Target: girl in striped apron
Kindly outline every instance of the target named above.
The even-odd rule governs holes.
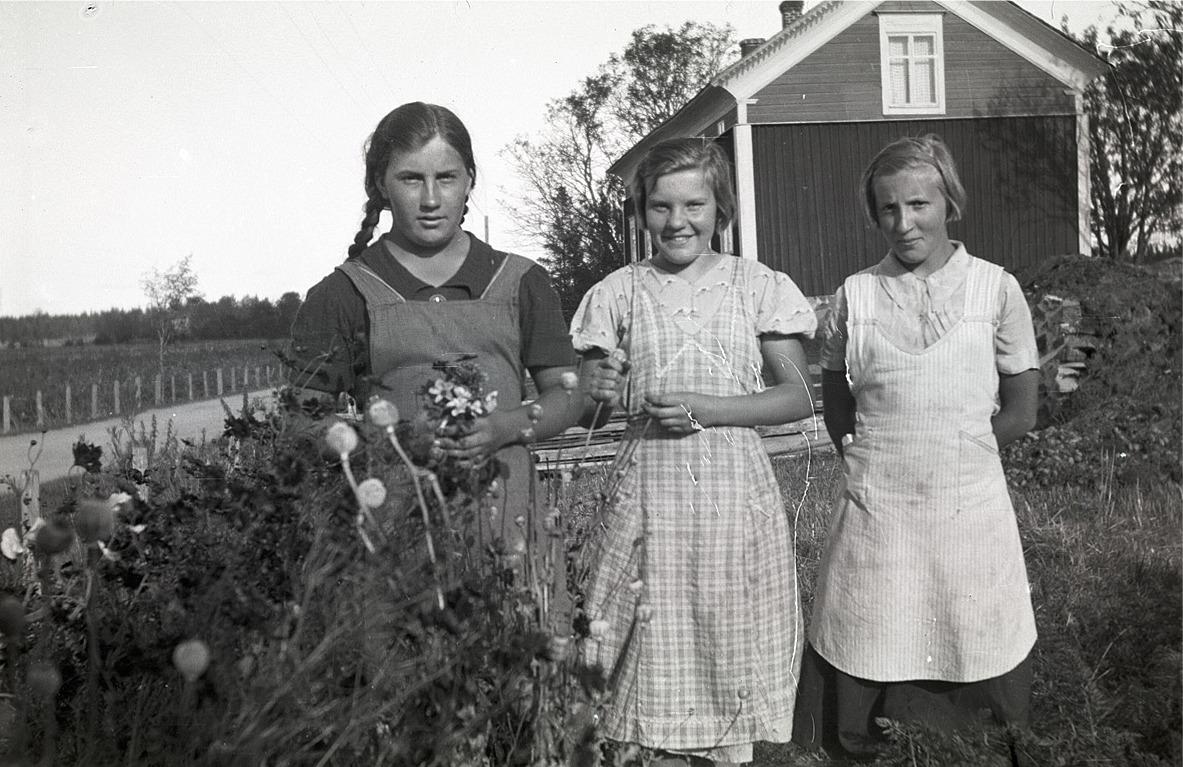
[[[790,519],[754,425],[789,422],[813,413],[801,337],[812,335],[817,321],[809,304],[789,278],[753,260],[720,254],[710,241],[729,224],[735,207],[729,164],[721,148],[700,139],[680,139],[656,145],[638,167],[633,192],[656,253],[649,259],[614,272],[587,293],[573,321],[573,335],[593,399],[616,405],[624,372],[617,349],[630,359],[630,421],[616,465],[612,501],[591,532],[583,610],[591,626],[582,657],[608,674],[612,697],[600,717],[606,738],[657,751],[656,764],[730,764],[751,761],[754,740],[789,740],[802,638]],[[772,379],[765,388],[762,367]]]
[[[883,738],[875,718],[920,722],[946,730],[988,721],[1023,727],[1028,721],[1031,678],[1029,654],[1037,637],[1021,543],[998,453],[999,448],[1034,427],[1037,404],[1038,358],[1029,310],[1015,279],[1000,267],[969,255],[961,243],[949,240],[947,222],[961,218],[966,196],[947,148],[936,136],[902,139],[887,146],[864,172],[862,186],[868,215],[883,234],[891,250],[879,264],[849,277],[836,296],[822,359],[825,422],[845,462],[844,485],[834,511],[820,568],[794,726],[794,740],[845,756],[872,756]]]

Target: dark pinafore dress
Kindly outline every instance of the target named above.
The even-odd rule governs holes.
[[[473,300],[447,301],[442,296],[426,301],[409,301],[362,263],[351,259],[336,268],[351,280],[365,300],[369,319],[370,374],[380,380],[382,395],[397,405],[403,419],[410,419],[423,408],[421,392],[425,384],[441,376],[432,364],[469,355],[487,376],[486,391],[496,390],[500,408],[517,408],[524,399],[525,372],[520,353],[519,287],[523,276],[535,263],[521,256],[507,254],[482,294]],[[566,599],[562,549],[544,528],[542,510],[534,508],[537,478],[532,455],[526,446],[514,444],[501,448],[495,456],[502,468],[497,485],[489,490],[478,512],[479,523],[473,533],[481,552],[498,539],[507,551],[522,551],[531,574],[551,571],[554,575],[542,583],[546,601],[552,605],[552,613],[565,611]]]

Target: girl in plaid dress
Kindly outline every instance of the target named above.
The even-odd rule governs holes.
[[[809,416],[813,410],[801,337],[813,334],[816,315],[790,278],[755,261],[718,253],[711,241],[730,224],[735,207],[729,164],[720,147],[699,139],[677,139],[656,145],[639,165],[633,191],[655,251],[651,258],[614,272],[588,292],[573,320],[573,337],[591,397],[609,410],[620,402],[626,374],[629,381],[629,423],[614,470],[611,502],[591,533],[588,549],[590,571],[582,605],[590,630],[583,656],[608,674],[612,697],[601,714],[601,730],[608,739],[655,750],[660,764],[730,764],[751,761],[754,740],[785,742],[790,736],[802,635],[790,518],[754,426],[783,423]]]

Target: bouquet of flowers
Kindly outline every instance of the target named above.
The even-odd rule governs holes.
[[[487,378],[474,361],[474,355],[464,355],[454,361],[442,360],[433,363],[433,368],[442,374],[439,378],[424,385],[421,391],[425,401],[424,411],[428,421],[435,424],[436,435],[451,437],[464,435],[472,422],[493,412],[497,406],[497,391],[483,392]]]

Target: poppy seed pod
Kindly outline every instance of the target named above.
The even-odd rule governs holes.
[[[62,685],[62,679],[60,673],[55,665],[47,661],[39,660],[31,663],[26,675],[26,682],[33,694],[45,701],[53,700]]]
[[[375,509],[381,506],[385,500],[387,493],[386,489],[381,481],[375,478],[368,478],[359,484],[357,490],[358,497],[361,504],[370,509]]]
[[[10,594],[1,594],[0,599],[0,633],[10,637],[21,636],[28,624],[23,603],[20,599]]]
[[[173,651],[172,658],[174,665],[186,680],[191,683],[196,681],[207,670],[210,660],[210,652],[206,643],[199,639],[190,639],[179,643]]]
[[[573,372],[567,371],[562,374],[560,378],[560,383],[562,388],[569,393],[578,388],[579,384],[578,376]]]
[[[380,427],[392,427],[397,424],[400,416],[398,409],[394,404],[387,400],[383,399],[376,399],[368,405],[368,414],[371,422]]]
[[[13,560],[19,555],[25,553],[26,550],[20,536],[15,529],[10,527],[6,529],[0,537],[0,552],[8,559]]]
[[[110,503],[96,499],[89,498],[80,501],[74,519],[76,532],[80,540],[84,543],[90,543],[109,540],[113,533],[114,527],[114,511]]]
[[[49,555],[60,554],[68,549],[74,538],[74,531],[59,518],[55,517],[37,528],[33,541],[36,550],[42,554]]]
[[[358,436],[355,430],[346,423],[338,421],[331,426],[326,433],[325,440],[330,447],[344,459],[358,446]]]

